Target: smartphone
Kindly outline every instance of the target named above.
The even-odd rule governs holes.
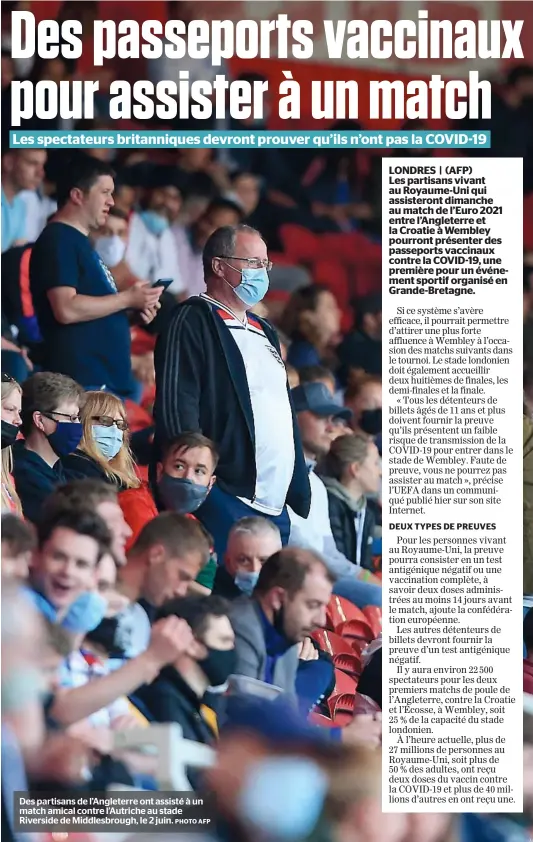
[[[157,287],[162,287],[166,291],[170,287],[174,280],[173,278],[164,278],[156,280],[152,283],[152,287],[156,288]]]
[[[233,674],[229,677],[228,684],[228,695],[250,695],[272,701],[284,692],[282,689],[274,685],[270,685],[265,682],[246,676],[242,676]]]

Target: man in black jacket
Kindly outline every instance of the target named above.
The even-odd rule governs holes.
[[[207,293],[190,299],[177,308],[167,329],[159,339],[156,349],[155,459],[165,442],[185,431],[199,431],[216,443],[220,454],[216,484],[206,501],[196,514],[214,538],[216,553],[222,559],[231,525],[240,518],[260,514],[270,518],[279,528],[284,545],[288,541],[290,525],[286,504],[305,519],[310,508],[310,486],[277,335],[268,322],[247,312],[267,293],[270,264],[265,243],[258,232],[246,225],[218,228],[205,244],[203,259]]]
[[[234,671],[236,661],[235,650],[235,635],[228,616],[229,603],[217,596],[192,596],[168,601],[158,612],[158,619],[176,616],[186,621],[191,628],[194,638],[190,647],[171,665],[163,669],[156,680],[136,691],[135,698],[141,701],[155,721],[163,723],[177,723],[182,727],[184,739],[211,745],[217,741],[218,727],[210,696],[206,695],[208,688],[223,685]]]

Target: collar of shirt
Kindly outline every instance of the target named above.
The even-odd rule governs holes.
[[[278,631],[267,618],[262,608],[259,606],[260,617],[263,627],[266,650],[269,656],[281,656],[294,645],[287,640],[285,636]]]
[[[222,309],[247,328],[248,326],[248,318],[246,314],[245,318],[245,322],[241,319],[228,307],[205,293],[201,293],[200,297],[207,301],[211,304],[217,307]]]
[[[316,460],[306,457],[305,460],[307,468],[309,473],[312,473],[317,464]]]

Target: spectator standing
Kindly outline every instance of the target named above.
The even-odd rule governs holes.
[[[308,548],[320,553],[332,574],[336,577],[334,592],[347,598],[360,608],[369,605],[381,605],[381,586],[372,582],[372,575],[356,565],[337,549],[329,518],[327,487],[314,470],[318,459],[326,456],[331,446],[334,418],[347,412],[336,404],[327,388],[321,383],[308,383],[295,388],[292,393],[311,484],[311,506],[309,515],[306,520],[289,508],[291,522],[290,545]]]
[[[283,544],[287,542],[290,528],[286,502],[304,518],[308,515],[310,492],[308,477],[288,388],[287,378],[276,333],[267,322],[247,312],[264,297],[268,287],[268,270],[270,266],[266,245],[258,232],[245,226],[219,228],[207,241],[203,256],[207,293],[189,300],[177,308],[166,332],[159,338],[155,355],[157,393],[155,406],[156,444],[158,448],[183,431],[200,431],[218,445],[220,456],[216,484],[198,513],[199,518],[214,538],[217,555],[222,558],[231,524],[242,517],[259,513],[271,518],[280,529]]]
[[[322,559],[313,552],[294,548],[287,548],[275,554],[263,566],[251,600],[238,600],[232,605],[231,620],[235,632],[237,661],[235,671],[237,675],[247,676],[277,686],[290,695],[295,696],[300,650],[306,638],[316,629],[325,625],[327,605],[330,599],[332,590],[332,578]]]
[[[98,256],[89,240],[89,233],[103,226],[113,203],[113,172],[107,164],[88,156],[79,156],[64,170],[58,189],[58,212],[42,233],[33,248],[30,263],[30,284],[34,305],[44,341],[44,367],[76,378],[86,389],[104,388],[123,397],[135,395],[137,391],[131,374],[130,333],[127,309],[139,310],[145,323],[151,321],[157,310],[161,289],[153,289],[147,284],[140,282],[119,293],[111,272]]]
[[[60,458],[74,451],[80,442],[83,430],[79,419],[80,407],[83,401],[83,390],[75,381],[64,375],[41,371],[26,380],[23,386],[21,408],[22,430],[24,441],[17,441],[13,446],[13,473],[17,492],[20,498],[24,515],[33,522],[38,521],[42,505],[47,497],[65,478],[61,467]]]
[[[278,529],[273,522],[260,516],[253,516],[241,519],[234,524],[229,534],[227,548],[224,558],[224,565],[219,566],[216,574],[213,592],[218,595],[230,600],[235,599],[243,595],[251,596],[259,578],[260,572],[265,562],[273,555],[281,550],[281,537]]]
[[[12,446],[16,440],[21,422],[21,402],[22,390],[19,384],[8,375],[2,373],[1,395],[2,459],[2,490],[1,495],[2,511],[9,511],[16,514],[22,514],[22,506],[14,485],[12,474],[13,464]]]
[[[15,245],[21,245],[27,240],[26,231],[26,206],[21,192],[26,190],[35,191],[40,185],[44,176],[44,167],[47,155],[45,151],[34,149],[8,149],[2,156],[1,176],[2,180],[1,199],[2,226],[1,235],[1,248],[3,252]]]
[[[329,452],[325,458],[322,478],[327,489],[328,497],[330,522],[337,549],[356,564],[366,569],[373,570],[372,555],[373,540],[376,532],[376,522],[379,518],[376,504],[366,498],[368,494],[376,494],[380,491],[381,471],[381,462],[377,448],[373,442],[366,437],[348,434],[337,438],[331,445]]]
[[[173,193],[178,191],[177,187],[166,185],[145,187],[140,210],[132,214],[129,220],[128,240],[125,257],[126,264],[134,275],[141,280],[153,283],[162,277],[174,280],[168,290],[178,296],[185,290],[185,280],[180,275],[179,255],[174,238],[170,229],[170,219],[174,202],[180,198]]]
[[[199,295],[204,292],[206,288],[202,257],[203,248],[211,235],[217,228],[239,224],[242,219],[242,214],[239,208],[234,202],[224,198],[216,198],[208,206],[202,215],[189,227],[179,224],[175,224],[172,229],[176,242],[180,271],[188,296]]]

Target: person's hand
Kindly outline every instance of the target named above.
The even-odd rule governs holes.
[[[342,742],[349,745],[367,745],[371,747],[378,747],[381,745],[382,731],[382,713],[376,713],[374,714],[359,714],[354,717],[351,723],[342,730]]]
[[[194,640],[192,632],[185,620],[172,616],[160,620],[153,625],[150,641],[146,653],[159,669],[174,662],[181,655],[188,651]]]
[[[29,357],[28,352],[26,348],[22,348],[20,351],[21,355],[25,362],[29,370],[29,371],[33,371],[34,367],[33,363]]]
[[[94,727],[89,720],[84,720],[76,723],[68,728],[68,734],[81,742],[87,748],[102,756],[111,754],[113,746],[113,735],[111,729],[106,727]]]
[[[126,303],[126,308],[139,310],[142,312],[147,312],[153,310],[158,303],[164,287],[154,287],[143,281],[138,281],[123,293]]]
[[[299,645],[299,659],[304,661],[308,661],[317,660],[319,656],[317,649],[314,646],[310,638],[305,638]]]
[[[368,570],[364,569],[360,569],[357,574],[357,579],[364,582],[373,584],[378,585],[382,588],[382,581]]]
[[[141,724],[134,714],[123,714],[123,715],[116,717],[112,720],[111,727],[113,731],[117,731],[132,730],[141,727]]]
[[[160,302],[157,302],[154,307],[145,309],[141,311],[140,316],[143,323],[147,325],[151,323],[154,319],[157,313],[161,306]]]
[[[97,759],[94,754],[82,741],[67,733],[60,733],[49,736],[34,757],[27,759],[27,770],[31,777],[40,780],[50,780],[69,785],[76,785],[87,782],[91,774],[91,769]]]

